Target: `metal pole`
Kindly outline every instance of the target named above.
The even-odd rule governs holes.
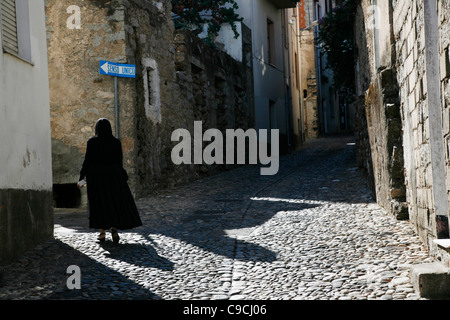
[[[118,95],[118,82],[117,78],[119,78],[115,76],[114,79],[114,87],[115,105],[115,120],[116,134],[116,138],[120,139],[119,132],[119,114]]]

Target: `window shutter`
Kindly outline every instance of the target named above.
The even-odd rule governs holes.
[[[16,13],[16,9],[15,0],[1,0],[1,13],[2,31],[2,35],[3,49],[8,52],[15,54],[18,54],[18,43],[17,30]]]

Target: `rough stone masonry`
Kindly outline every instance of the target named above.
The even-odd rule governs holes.
[[[180,127],[193,131],[194,121],[203,121],[203,128],[248,128],[253,121],[253,100],[251,54],[251,31],[244,26],[241,37],[246,60],[239,62],[217,49],[208,46],[196,37],[187,32],[173,30],[170,0],[152,1],[133,0],[99,1],[46,1],[51,108],[53,168],[53,181],[56,198],[71,192],[69,188],[62,188],[63,192],[56,192],[63,186],[75,186],[84,155],[86,142],[94,133],[93,128],[98,118],[105,117],[114,120],[114,91],[113,78],[98,74],[99,60],[136,64],[136,79],[118,79],[119,120],[120,136],[124,153],[124,165],[130,177],[129,184],[134,194],[139,197],[159,189],[193,180],[222,168],[202,165],[176,166],[169,160],[173,144],[170,139],[172,132]],[[72,205],[83,205],[83,194]],[[80,23],[74,29],[68,26],[75,21]],[[78,191],[73,189],[73,197],[79,197]],[[79,21],[73,16],[79,13]]]

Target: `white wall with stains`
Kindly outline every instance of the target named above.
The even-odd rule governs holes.
[[[19,56],[4,52],[0,49],[0,189],[47,190],[51,190],[52,184],[50,123],[48,72],[46,38],[44,4],[44,0],[17,0],[17,6],[21,6],[22,12],[16,16],[19,24],[28,18],[28,28],[19,32],[18,37],[29,41],[28,48],[31,59],[19,52]],[[0,38],[1,44],[4,39]]]

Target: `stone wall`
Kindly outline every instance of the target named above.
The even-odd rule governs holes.
[[[427,103],[422,80],[425,70],[425,57],[424,24],[423,15],[412,14],[414,9],[416,13],[416,2],[399,1],[394,8],[394,13],[396,20],[394,31],[398,38],[396,45],[398,53],[399,70],[398,74],[402,99],[402,110],[404,122],[405,154],[405,171],[408,190],[408,199],[410,210],[410,215],[423,241],[428,244],[428,234],[433,234],[434,226],[434,216],[432,191],[431,162],[430,156],[429,123],[427,113]],[[420,87],[415,85],[421,80]],[[414,33],[420,38],[416,40]]]
[[[446,184],[447,198],[450,199],[450,122],[450,31],[450,3],[443,1],[438,1],[439,19],[439,41],[440,45],[439,48],[440,70],[441,97],[442,115],[442,127],[444,143],[444,150],[446,173]],[[445,217],[441,223],[446,224]],[[446,225],[442,226],[445,230]]]
[[[182,30],[176,30],[175,35],[176,56],[175,60],[178,84],[182,94],[181,103],[190,108],[193,116],[193,121],[203,121],[203,132],[210,128],[217,128],[225,134],[225,129],[245,129],[254,128],[254,102],[251,30],[242,23],[241,28],[242,54],[243,62],[238,62],[225,53],[211,47],[197,37],[190,33]],[[211,166],[203,165],[195,165],[196,174],[200,176],[228,168],[228,164]],[[193,127],[191,122],[187,128]],[[226,154],[224,149],[224,158]]]
[[[386,197],[397,198],[401,202],[405,196],[409,211],[409,216],[424,244],[433,252],[435,247],[433,239],[449,239],[448,225],[449,159],[448,144],[449,130],[448,92],[449,66],[449,37],[448,28],[449,6],[445,1],[399,0],[388,4],[379,1],[375,7],[371,1],[362,1],[357,17],[356,30],[362,30],[356,36],[358,47],[357,82],[360,101],[365,100],[365,111],[368,131],[371,149],[371,157],[366,163],[373,162],[373,172],[377,197],[381,204]],[[386,172],[383,168],[391,169]],[[364,145],[359,149],[364,150]]]
[[[369,175],[372,188],[379,204],[400,219],[408,218],[408,211],[405,203],[406,199],[406,192],[403,169],[402,120],[401,122],[399,91],[394,63],[395,52],[392,46],[391,30],[392,12],[387,2],[377,7],[379,18],[386,21],[374,21],[372,1],[362,1],[357,11],[355,28],[357,51],[356,81],[357,85],[358,126],[357,135],[359,164],[366,169]]]
[[[254,126],[254,107],[253,88],[251,31],[242,23],[242,37],[243,59],[242,63],[235,60],[225,53],[210,46],[189,32],[182,30],[176,30],[175,35],[176,56],[175,61],[177,73],[177,83],[187,89],[188,96],[182,95],[183,102],[192,107],[194,121],[203,121],[204,129],[217,128],[221,130],[241,128],[246,130]]]
[[[171,9],[169,1],[159,2],[159,7],[147,1],[134,0],[128,2],[125,12],[126,54],[128,62],[136,65],[136,78],[129,89],[133,115],[133,123],[129,123],[133,132],[130,148],[133,153],[133,167],[130,171],[130,183],[138,197],[143,196],[160,188],[180,183],[194,177],[194,172],[189,168],[181,168],[172,164],[170,157],[172,144],[170,140],[172,131],[176,128],[184,127],[193,121],[190,111],[181,101],[181,93],[177,87],[176,71],[174,62],[175,50],[173,41],[174,31],[171,19]]]
[[[306,139],[313,139],[318,137],[320,132],[319,113],[317,102],[317,87],[316,78],[315,53],[314,30],[311,28],[301,30],[299,36],[301,55],[301,71],[300,73],[302,88],[301,88],[303,107],[305,115],[304,123]]]
[[[134,95],[136,127],[135,170],[134,178],[138,187],[136,193],[142,196],[158,189],[185,183],[216,172],[221,169],[220,166],[194,165],[173,165],[171,158],[171,152],[175,143],[171,141],[172,131],[181,128],[188,129],[193,137],[194,133],[194,121],[203,121],[203,131],[212,128],[224,129],[239,128],[246,129],[253,126],[253,84],[251,63],[248,59],[251,54],[251,32],[247,27],[242,26],[243,62],[239,62],[217,48],[210,47],[202,40],[187,31],[173,30],[171,21],[166,20],[171,17],[170,8],[167,4],[156,10],[145,1],[131,1],[126,15],[131,20],[127,22],[128,60],[137,65],[137,73],[141,75],[137,77]],[[159,80],[160,111],[156,115],[146,110],[151,94],[145,94],[153,84],[144,75],[157,71]]]
[[[102,117],[110,119],[115,130],[114,107],[114,85],[112,77],[103,76],[99,74],[99,60],[105,60],[126,63],[125,47],[124,14],[124,8],[119,2],[101,1],[46,1],[47,35],[51,114],[53,173],[53,186],[74,184],[78,181],[79,173],[84,156],[87,140],[94,135],[95,122]],[[128,93],[124,87],[124,81],[119,81],[119,103],[121,107],[121,120],[126,113],[131,118],[130,109],[133,105],[128,104]],[[75,28],[70,25],[72,12],[70,6],[77,6],[80,10],[79,15],[81,19],[80,28]],[[129,165],[132,161],[130,149],[125,142],[125,163]],[[127,140],[130,133],[125,131],[130,129],[122,125],[121,136]],[[60,197],[68,194],[62,192]]]
[[[398,78],[403,107],[405,150],[405,171],[410,209],[410,215],[422,239],[426,245],[430,246],[431,240],[437,237],[448,237],[448,226],[442,230],[438,230],[442,220],[446,220],[448,213],[448,202],[445,187],[445,172],[443,146],[442,127],[441,93],[439,87],[439,77],[438,50],[439,46],[437,17],[433,17],[437,11],[434,3],[416,0],[417,1],[398,1],[394,7],[394,34],[397,39],[396,43],[398,71]]]
[[[209,47],[202,41],[185,32],[175,32],[173,27],[170,1],[123,0],[119,1],[62,1],[47,1],[47,22],[49,57],[54,185],[76,184],[84,155],[86,142],[93,134],[94,125],[98,118],[103,117],[110,119],[115,131],[114,88],[113,77],[99,75],[99,60],[136,64],[136,79],[118,78],[119,120],[120,137],[124,153],[124,165],[129,175],[129,183],[135,196],[142,197],[159,189],[191,181],[220,169],[197,165],[175,166],[171,160],[171,151],[175,143],[171,141],[172,132],[179,128],[187,128],[193,136],[194,120],[204,121],[203,129],[213,128],[247,128],[253,126],[253,93],[251,72],[251,32],[243,26],[244,62],[238,62],[216,48]],[[80,7],[81,24],[79,29],[68,27],[68,6]],[[81,203],[85,204],[85,189]]]

